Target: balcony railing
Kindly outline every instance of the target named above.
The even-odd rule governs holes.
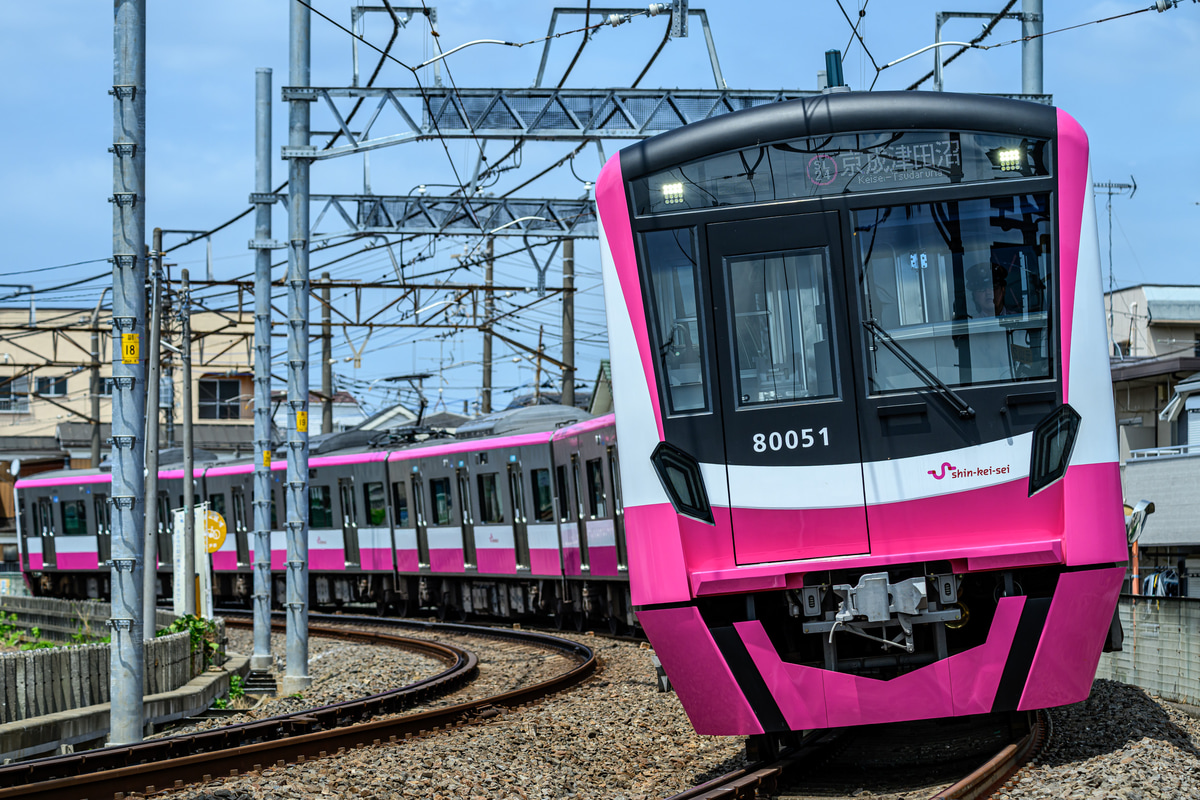
[[[1177,458],[1193,456],[1200,456],[1200,445],[1178,445],[1174,446],[1130,450],[1130,461],[1160,458]]]
[[[29,413],[29,403],[27,397],[0,396],[0,413],[16,413],[25,414]]]

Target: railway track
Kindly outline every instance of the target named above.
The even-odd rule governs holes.
[[[597,658],[589,647],[540,633],[463,625],[315,615],[310,618],[309,634],[412,649],[442,661],[448,666],[442,672],[401,688],[359,699],[238,725],[0,767],[0,798],[26,797],[104,800],[140,792],[144,794],[313,759],[368,745],[399,741],[487,719],[507,708],[528,704],[577,684],[594,672]],[[434,701],[466,685],[478,671],[477,656],[461,648],[379,631],[380,625],[509,640],[568,655],[572,667],[551,677],[503,693],[419,712],[401,713]]]
[[[989,797],[1042,750],[1049,737],[1049,716],[1039,711],[1018,730],[1019,722],[988,717],[968,722],[949,720],[938,723],[908,723],[816,732],[774,758],[761,760],[675,795],[668,800],[740,800],[768,796],[782,800],[837,800],[862,796],[908,798],[927,797],[931,800],[976,800]],[[1000,748],[988,759],[985,753],[990,744]],[[930,730],[945,729],[945,733],[929,736]],[[965,769],[970,773],[956,780],[947,775],[961,775]],[[982,758],[987,759],[982,765],[970,770]]]

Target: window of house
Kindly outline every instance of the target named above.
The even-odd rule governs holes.
[[[333,528],[332,494],[329,486],[310,486],[309,493],[310,504],[309,513],[309,526],[314,529]]]
[[[0,378],[0,412],[17,413],[28,413],[29,380],[28,376],[22,376],[15,378]]]
[[[65,396],[67,393],[67,376],[59,376],[57,377],[38,377],[36,380],[36,392],[41,395],[54,396]]]
[[[241,406],[240,395],[240,381],[236,379],[199,379],[198,384],[198,415],[200,419],[239,419]]]

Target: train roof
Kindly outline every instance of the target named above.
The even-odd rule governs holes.
[[[516,435],[554,430],[560,427],[591,418],[590,414],[574,406],[552,405],[536,405],[507,409],[477,418],[458,427],[456,435],[458,439],[470,439],[494,436]]]
[[[619,151],[622,177],[631,180],[715,154],[797,138],[858,131],[946,130],[993,131],[1033,137],[1053,138],[1057,131],[1057,109],[1045,104],[984,95],[921,91],[897,91],[889,92],[839,92],[767,104],[706,119],[640,141]]]

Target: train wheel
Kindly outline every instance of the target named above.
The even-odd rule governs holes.
[[[585,630],[588,621],[586,613],[581,610],[574,612],[571,618],[575,632],[581,632]]]
[[[557,603],[553,617],[553,622],[555,629],[561,631],[567,628],[568,620],[571,614],[564,602],[560,599]]]
[[[409,616],[409,599],[397,596],[393,602],[393,607],[397,616],[401,617],[401,618]]]
[[[610,634],[614,635],[618,635],[622,633],[625,626],[623,620],[613,615],[608,615],[607,620]]]

